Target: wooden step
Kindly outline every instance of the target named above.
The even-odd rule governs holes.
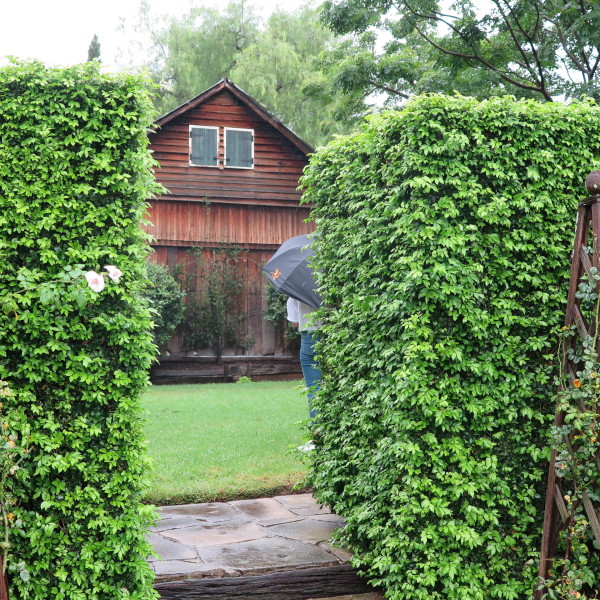
[[[294,570],[250,576],[190,579],[155,584],[155,588],[163,600],[305,600],[330,599],[351,595],[360,599],[362,594],[366,594],[366,600],[375,600],[383,597],[378,595],[370,596],[375,591],[347,564],[337,566]]]

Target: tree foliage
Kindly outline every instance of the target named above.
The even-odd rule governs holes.
[[[94,35],[88,49],[88,53],[87,60],[88,62],[96,59],[100,62],[101,46],[98,39],[97,33]]]
[[[600,63],[600,11],[593,0],[574,2],[563,0],[490,0],[486,8],[474,0],[463,0],[452,4],[450,8],[435,0],[327,0],[322,6],[322,19],[338,34],[355,34],[352,46],[357,57],[362,57],[363,63],[352,77],[352,65],[339,65],[331,72],[335,78],[346,77],[349,89],[360,89],[365,93],[372,89],[382,90],[394,97],[426,91],[456,90],[481,97],[508,93],[547,100],[588,96],[599,99],[598,67]],[[381,51],[364,52],[365,39],[370,37],[374,28],[384,29],[390,40]]]
[[[224,77],[228,77],[300,136],[313,145],[318,145],[331,138],[333,134],[348,132],[356,117],[364,113],[363,99],[342,94],[330,86],[317,60],[324,49],[337,47],[338,40],[319,20],[316,11],[307,4],[291,12],[276,10],[265,24],[261,23],[251,7],[245,0],[230,2],[222,11],[204,8],[193,9],[182,17],[170,20],[166,26],[153,20],[147,5],[141,9],[140,22],[147,36],[153,40],[148,66],[159,86],[155,104],[160,112],[166,112],[194,97]]]
[[[194,97],[227,75],[235,65],[239,54],[256,39],[258,32],[258,18],[246,0],[241,0],[228,3],[223,12],[209,8],[192,8],[184,17],[172,19],[166,30],[160,33],[161,50],[165,58],[161,71],[157,74],[163,90],[158,107],[163,111],[173,108]]]
[[[319,345],[323,375],[315,403],[319,417],[313,479],[316,496],[347,520],[342,536],[354,552],[354,562],[394,600],[530,599],[536,579],[551,428],[555,406],[555,332],[563,322],[575,212],[588,171],[599,166],[600,143],[588,134],[600,125],[600,110],[589,103],[560,104],[497,98],[486,101],[433,95],[411,100],[404,110],[379,114],[351,136],[339,138],[314,154],[302,180],[306,201],[314,203],[319,289],[324,299],[322,339]]]
[[[304,5],[293,12],[278,10],[271,15],[264,31],[259,34],[255,42],[247,47],[236,60],[236,65],[230,72],[229,77],[303,138],[316,146],[331,138],[333,134],[346,133],[353,113],[361,113],[362,105],[357,106],[337,92],[332,93],[323,74],[319,69],[316,60],[324,49],[334,47],[334,36],[319,20],[316,11]]]

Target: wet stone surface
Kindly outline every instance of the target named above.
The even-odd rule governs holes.
[[[258,539],[267,536],[267,532],[255,523],[249,522],[241,522],[234,521],[230,522],[220,522],[198,526],[187,527],[175,530],[170,530],[162,533],[163,536],[167,536],[169,539],[184,545],[197,548],[201,547],[214,545],[233,544],[250,540]]]
[[[278,538],[265,538],[233,545],[205,547],[200,554],[207,565],[231,567],[245,574],[272,572],[286,568],[291,568],[329,566],[339,564],[337,557],[323,549],[294,540],[289,540]]]
[[[249,517],[261,523],[274,521],[279,522],[291,521],[299,519],[298,515],[284,507],[283,504],[272,498],[263,498],[265,499],[236,501],[231,502],[230,505]]]
[[[270,526],[268,529],[269,534],[303,541],[316,544],[330,539],[334,531],[340,527],[341,523],[337,522],[326,522],[309,519],[303,519],[294,522]]]
[[[156,582],[211,577],[228,577],[293,569],[341,565],[349,562],[351,555],[344,550],[333,547],[328,541],[335,530],[343,525],[343,521],[327,508],[318,504],[309,493],[263,499],[164,507],[158,510],[161,520],[153,530],[149,540],[160,557],[148,559],[156,574]]]

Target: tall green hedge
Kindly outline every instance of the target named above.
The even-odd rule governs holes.
[[[540,541],[550,426],[555,404],[555,334],[563,321],[576,207],[586,194],[583,182],[589,171],[600,166],[600,109],[587,103],[566,105],[516,101],[508,97],[481,102],[462,97],[426,96],[411,101],[404,110],[375,116],[357,133],[334,141],[314,155],[304,177],[305,200],[315,203],[317,258],[323,295],[322,388],[315,402],[320,414],[313,478],[317,497],[348,519],[344,535],[355,554],[355,562],[395,600],[529,599],[534,587]]]
[[[153,512],[140,504],[147,462],[142,433],[139,400],[154,353],[148,312],[140,299],[148,245],[139,225],[154,187],[146,130],[151,122],[151,104],[138,77],[103,75],[95,64],[51,70],[38,63],[22,63],[0,69],[0,305],[0,378],[10,384],[15,396],[5,399],[5,415],[11,428],[29,443],[30,452],[10,484],[16,497],[9,550],[12,565],[21,565],[11,580],[11,600],[113,600],[154,598],[152,575],[146,561],[150,549],[145,537]],[[82,275],[87,271],[105,272],[105,265],[114,265],[124,273],[118,283],[107,279],[103,292],[92,292]]]

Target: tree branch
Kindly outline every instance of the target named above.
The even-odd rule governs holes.
[[[600,63],[600,55],[597,57],[593,66],[591,66],[590,75],[590,80],[594,78],[595,75],[597,70]]]
[[[443,47],[430,38],[416,26],[415,28],[420,35],[429,43],[437,49],[446,54],[469,60],[474,60],[479,62],[498,75],[504,80],[511,84],[523,89],[536,92],[542,94],[547,101],[553,101],[553,99],[546,89],[541,86],[523,83],[512,76],[508,75],[490,63],[482,57],[478,55],[469,55],[453,51]]]
[[[516,47],[527,63],[527,69],[537,81],[541,89],[545,89],[545,78],[544,69],[535,42],[536,34],[539,30],[541,21],[542,20],[539,6],[536,2],[532,2],[536,15],[536,21],[530,33],[525,30],[511,5],[508,0],[498,0],[494,0],[494,4],[497,6],[510,33]],[[512,20],[516,25],[519,32],[523,35],[529,46],[535,64],[531,65],[528,57],[520,41],[517,37],[513,29],[513,25],[500,6],[500,1],[502,1],[507,8]]]
[[[560,41],[563,49],[569,58],[579,71],[589,76],[591,67],[587,58],[588,57],[584,55],[586,65],[582,64],[577,57],[569,48],[563,32],[562,28],[558,22],[552,19],[546,19],[554,25],[556,31]]]
[[[396,95],[403,98],[408,99],[410,96],[405,93],[390,87],[384,84],[379,83],[369,78],[368,83],[376,88],[387,92],[391,94]]]
[[[535,41],[536,38],[539,34],[538,42],[541,47],[543,44],[543,21],[540,10],[540,5],[536,2],[533,3],[536,14],[536,22],[529,39],[530,48],[535,60],[540,85],[545,91],[546,87],[546,80],[545,71]],[[512,7],[511,12],[512,14]]]
[[[480,55],[464,37],[462,33],[454,26],[450,23],[439,17],[437,13],[428,15],[424,14],[413,8],[409,2],[404,0],[403,4],[412,14],[418,18],[428,20],[434,20],[444,24],[448,27],[464,42],[471,48],[473,54],[467,54],[450,50],[437,43],[416,25],[415,28],[421,37],[441,52],[467,60],[475,60],[493,72],[497,74],[505,81],[522,89],[533,91],[539,93],[548,101],[553,101],[552,97],[545,86],[545,80],[542,67],[534,47],[532,46],[534,55],[536,60],[536,70],[532,67],[527,68],[531,76],[534,77],[534,84],[530,81],[516,73],[507,73],[499,69]],[[528,59],[519,43],[515,42],[519,51],[524,58],[529,63]],[[522,34],[529,39],[529,35],[525,32]],[[511,34],[514,34],[514,29],[510,27]],[[528,81],[528,83],[524,83],[518,79]],[[534,75],[537,70],[537,77]]]

